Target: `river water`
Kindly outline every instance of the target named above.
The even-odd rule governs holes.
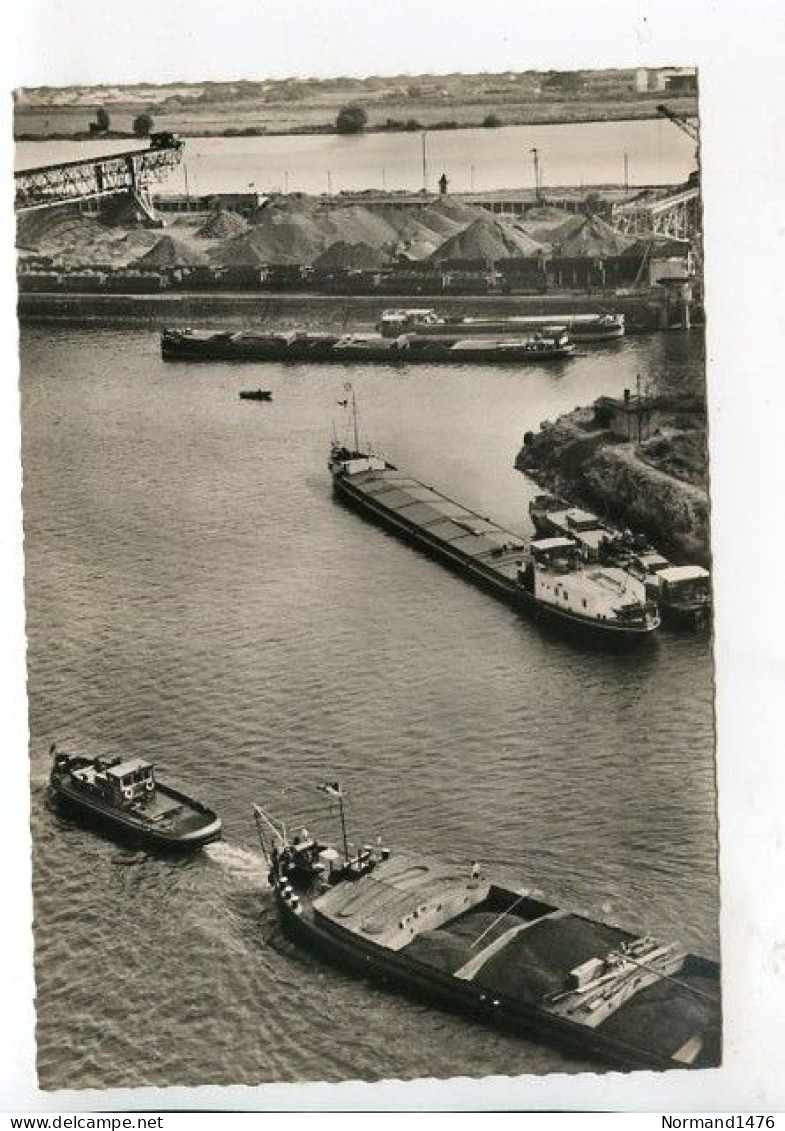
[[[624,155],[628,156],[629,185],[671,184],[683,182],[695,165],[695,143],[667,120],[648,120],[428,131],[425,140],[426,174],[429,190],[435,192],[437,177],[446,172],[452,192],[484,191],[510,187],[534,187],[533,147],[538,150],[542,187],[624,183]],[[186,139],[183,164],[161,184],[161,192],[207,194],[255,190],[317,193],[379,189],[417,191],[423,188],[423,145],[421,133],[379,133],[356,136],[321,135]],[[16,145],[16,166],[21,169],[134,148],[129,140],[21,142]]]
[[[665,633],[632,656],[597,650],[543,630],[334,502],[325,459],[345,380],[352,380],[362,410],[362,430],[405,470],[527,534],[526,502],[535,488],[511,467],[525,430],[592,398],[662,373],[700,379],[704,360],[700,337],[676,334],[629,338],[559,364],[527,368],[329,367],[163,364],[152,331],[23,327],[21,353],[39,1075],[42,1087],[105,1087],[577,1071],[591,1066],[548,1048],[497,1033],[346,976],[281,939],[253,830],[250,800],[281,804],[284,785],[317,802],[316,782],[339,779],[347,792],[350,839],[381,833],[391,843],[458,861],[480,860],[500,877],[537,886],[555,900],[626,925],[678,937],[694,950],[716,957],[718,951],[711,653],[706,637]],[[152,756],[164,774],[219,809],[226,841],[183,863],[132,852],[56,816],[44,806],[49,744],[56,739],[66,748]],[[250,385],[273,389],[272,404],[241,402],[237,390]]]

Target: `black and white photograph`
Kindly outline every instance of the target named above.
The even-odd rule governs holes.
[[[30,782],[18,804],[28,827],[34,1086],[39,1095],[102,1096],[120,1090],[527,1077],[662,1082],[721,1080],[736,1047],[726,958],[739,959],[726,927],[723,749],[720,692],[733,695],[721,658],[723,601],[734,581],[713,527],[730,477],[711,406],[732,417],[711,332],[728,313],[713,281],[711,144],[716,128],[701,55],[608,52],[567,66],[557,49],[478,51],[468,64],[429,37],[437,5],[425,20],[431,55],[407,62],[399,11],[388,65],[332,43],[322,62],[221,57],[211,68],[186,44],[180,70],[174,21],[146,65],[142,47],[113,67],[85,40],[54,82],[31,66],[11,92],[20,535],[25,733],[13,756]],[[771,529],[734,525],[765,589]],[[240,5],[222,10],[221,44],[231,20],[241,41]],[[734,393],[756,395],[749,373]]]

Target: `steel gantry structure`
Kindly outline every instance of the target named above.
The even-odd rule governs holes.
[[[150,217],[155,218],[148,190],[152,182],[164,179],[182,160],[183,143],[177,134],[151,134],[149,147],[108,155],[102,155],[15,172],[15,209],[20,212],[121,194],[132,196]]]
[[[700,236],[701,216],[700,191],[698,185],[692,185],[661,197],[642,196],[634,200],[614,205],[612,213],[612,222],[615,228],[623,234],[635,236],[656,235],[680,239],[696,239]]]
[[[617,204],[613,209],[613,224],[621,233],[638,236],[663,236],[700,242],[702,221],[699,176],[694,172],[685,186],[659,197],[643,193],[635,199]],[[657,112],[665,117],[696,143],[696,161],[698,160],[699,128],[696,121],[663,105],[657,105]]]

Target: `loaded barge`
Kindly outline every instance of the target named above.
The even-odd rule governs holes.
[[[180,360],[269,361],[335,363],[367,362],[488,363],[515,364],[562,360],[570,357],[575,348],[562,328],[503,337],[496,341],[489,336],[464,336],[444,340],[409,334],[393,338],[370,334],[339,335],[317,332],[209,331],[166,329],[161,333],[161,349],[163,360]]]
[[[644,585],[617,567],[596,564],[587,567],[571,539],[548,539],[533,542],[528,549],[520,536],[406,474],[382,458],[359,450],[355,420],[355,441],[353,449],[334,440],[328,464],[337,497],[502,600],[582,634],[621,641],[636,640],[648,635],[660,625],[656,606],[647,599]]]
[[[704,1068],[719,1064],[721,1035],[719,965],[670,941],[660,941],[557,907],[528,886],[511,888],[485,878],[478,863],[455,866],[373,845],[352,851],[347,841],[342,793],[337,782],[318,787],[339,804],[343,842],[335,846],[303,829],[290,836],[285,822],[254,805],[254,813],[283,930],[293,940],[356,972],[376,977],[404,991],[513,1032],[556,1043],[623,1069]]]

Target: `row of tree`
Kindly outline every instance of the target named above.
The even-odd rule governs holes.
[[[99,108],[96,113],[95,121],[89,123],[89,133],[96,135],[108,133],[111,128],[111,117],[105,108]],[[147,137],[152,131],[154,122],[152,116],[146,112],[142,112],[134,118],[132,124],[133,135],[140,137]]]
[[[341,108],[336,119],[336,129],[339,134],[358,134],[364,131],[368,123],[368,115],[364,108],[357,104],[349,104]],[[132,130],[134,135],[140,137],[149,136],[153,128],[153,118],[148,112],[142,112],[133,119]],[[90,134],[104,134],[110,131],[111,127],[110,115],[105,108],[98,108],[95,120],[89,124]],[[496,114],[488,114],[482,124],[487,127],[494,127],[503,124]],[[404,128],[420,128],[419,123],[412,121],[404,124]]]
[[[354,134],[362,132],[366,128],[368,119],[366,111],[360,106],[356,104],[349,104],[340,110],[336,120],[336,131],[341,134]],[[488,113],[482,123],[484,127],[497,127],[503,124],[499,116],[493,113]],[[399,124],[403,129],[424,129],[418,121],[410,119]],[[447,124],[453,127],[457,124],[453,122]],[[388,124],[393,120],[388,119]]]

